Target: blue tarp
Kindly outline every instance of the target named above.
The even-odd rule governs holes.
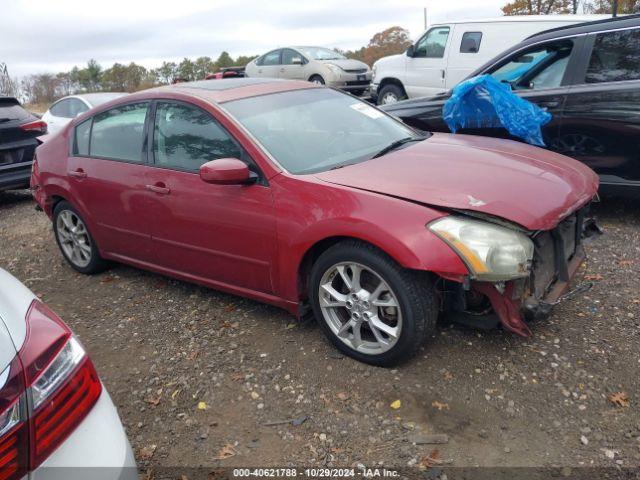
[[[545,110],[513,93],[509,84],[500,82],[489,75],[481,75],[462,82],[453,88],[452,95],[445,103],[443,107],[443,117],[450,130],[454,133],[461,128],[504,128],[512,135],[522,139],[531,144],[539,146],[545,146],[540,128],[551,120],[552,115]]]

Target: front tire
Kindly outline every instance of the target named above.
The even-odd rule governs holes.
[[[95,242],[85,222],[79,213],[71,204],[66,201],[60,201],[55,207],[53,213],[53,227],[56,241],[64,257],[71,266],[80,273],[91,274],[102,272],[108,267],[108,263],[101,257]]]
[[[437,311],[432,284],[427,274],[404,269],[382,251],[366,243],[352,240],[338,243],[324,252],[312,267],[309,294],[314,314],[327,337],[342,352],[360,361],[379,366],[392,366],[413,356],[435,327]]]
[[[406,95],[404,91],[400,86],[393,84],[385,84],[380,90],[377,100],[378,105],[387,105],[396,103],[402,100],[406,99]]]
[[[310,82],[315,84],[318,85],[325,85],[325,81],[323,77],[319,75],[315,74],[317,75],[312,75],[309,79]]]

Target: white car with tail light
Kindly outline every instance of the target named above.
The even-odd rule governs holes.
[[[76,479],[132,480],[138,478],[134,457],[117,412],[92,363],[82,346],[62,320],[21,283],[7,272],[0,268],[0,480],[14,480],[28,478],[33,480]]]

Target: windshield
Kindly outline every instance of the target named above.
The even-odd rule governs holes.
[[[421,138],[416,132],[372,106],[349,95],[326,88],[314,88],[271,94],[227,102],[223,105],[263,146],[287,171],[296,174],[314,173],[341,166],[368,160],[390,144],[409,137]]]
[[[308,57],[314,60],[343,60],[347,58],[345,56],[333,50],[325,48],[319,47],[299,47],[298,49]]]

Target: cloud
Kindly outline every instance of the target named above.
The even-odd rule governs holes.
[[[428,6],[430,23],[451,19],[498,15],[503,0],[456,0],[454,9],[439,0],[404,0],[392,2],[385,0],[327,0],[312,2],[285,0],[260,1],[256,0],[111,0],[107,2],[92,0],[0,0],[2,15],[0,19],[0,62],[6,62],[12,75],[20,76],[32,73],[66,70],[75,65],[84,65],[91,57],[107,67],[115,62],[128,63],[132,60],[151,68],[165,61],[178,61],[184,57],[210,56],[215,59],[224,49],[234,56],[245,54],[258,54],[279,46],[295,44],[309,44],[350,49],[364,46],[376,32],[393,25],[399,25],[410,30],[412,36],[417,37],[423,31],[423,6]]]

